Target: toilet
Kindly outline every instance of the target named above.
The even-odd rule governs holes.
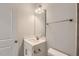
[[[68,55],[61,52],[55,49],[49,48],[48,51],[48,56],[68,56]]]

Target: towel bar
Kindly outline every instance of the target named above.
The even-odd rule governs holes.
[[[74,20],[72,19],[66,19],[66,20],[54,21],[55,22],[46,23],[46,25],[53,24],[53,23],[57,23],[69,21],[72,22]]]

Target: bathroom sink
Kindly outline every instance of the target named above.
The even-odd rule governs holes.
[[[31,38],[26,39],[28,38],[24,38],[24,41],[32,45],[32,46],[42,43],[46,41],[45,37],[43,37],[38,40],[37,39],[36,37],[29,37]]]

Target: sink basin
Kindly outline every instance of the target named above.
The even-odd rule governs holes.
[[[24,41],[32,45],[32,46],[42,43],[46,41],[45,37],[43,37],[38,40],[37,39],[36,37],[29,37],[31,38],[26,39],[28,38],[24,38]]]

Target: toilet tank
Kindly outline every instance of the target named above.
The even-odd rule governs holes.
[[[68,55],[61,52],[55,49],[49,48],[48,51],[48,56],[68,56]]]

